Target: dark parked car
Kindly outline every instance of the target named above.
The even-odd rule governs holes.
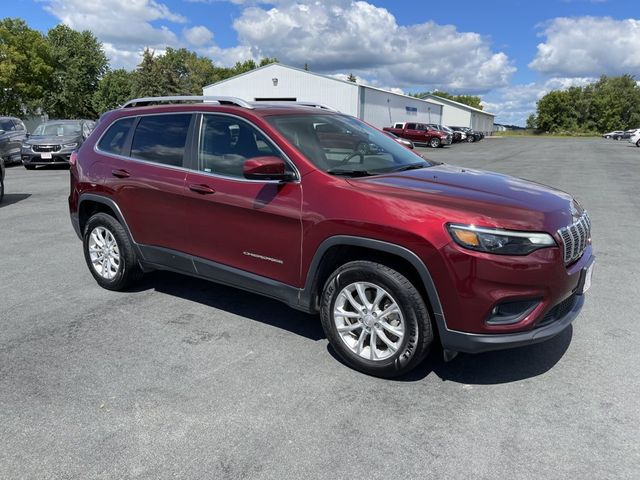
[[[64,164],[69,162],[71,153],[81,145],[93,129],[95,122],[88,120],[52,120],[38,126],[28,140],[22,143],[21,154],[22,162],[25,168],[30,170],[39,165]]]
[[[436,130],[442,131],[450,135],[452,139],[452,143],[458,143],[463,141],[463,136],[462,132],[453,130],[453,129],[445,125],[437,124],[428,124],[428,126]],[[466,135],[464,137],[466,140]]]
[[[150,270],[167,270],[227,284],[280,300],[297,309],[320,314],[323,329],[336,354],[351,366],[369,374],[392,378],[413,369],[438,342],[449,360],[458,352],[474,353],[541,342],[563,332],[581,311],[594,266],[589,215],[569,194],[542,185],[503,175],[428,161],[362,121],[340,113],[305,106],[252,103],[227,97],[195,97],[190,104],[167,104],[178,99],[168,98],[148,107],[140,98],[104,115],[96,130],[71,158],[69,207],[73,228],[82,240],[86,264],[98,284],[109,290],[125,289]],[[347,150],[342,138],[319,140],[317,131],[347,130],[376,148]]]
[[[484,138],[484,134],[480,132],[475,131],[468,127],[449,127],[455,131],[465,132],[466,136],[466,141],[470,143],[479,141]]]
[[[23,142],[28,136],[28,133],[23,122],[19,119],[14,117],[0,117],[0,156],[4,161],[5,165],[20,162],[20,149]]]
[[[0,203],[3,199],[4,195],[4,186],[5,170],[4,159],[0,157]]]

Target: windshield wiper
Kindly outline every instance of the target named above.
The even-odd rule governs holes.
[[[424,168],[425,168],[431,165],[427,163],[412,163],[414,164],[405,165],[392,170],[387,173],[392,173],[410,170]]]
[[[332,175],[342,175],[356,177],[376,175],[377,174],[364,170],[337,169],[330,169],[326,171],[326,172]]]

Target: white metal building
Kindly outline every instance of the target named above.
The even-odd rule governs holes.
[[[249,101],[303,101],[322,103],[334,108],[341,112],[357,117],[379,128],[390,126],[397,122],[443,123],[443,104],[391,92],[377,88],[354,83],[280,64],[270,64],[205,87],[203,87],[203,96],[234,96]]]
[[[458,102],[433,95],[428,94],[423,97],[431,102],[439,104],[443,107],[443,115],[442,122],[444,125],[461,127],[469,127],[476,131],[488,133],[494,131],[494,123],[495,115]]]

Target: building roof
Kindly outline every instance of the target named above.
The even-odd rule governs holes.
[[[426,94],[421,98],[429,98],[439,103],[444,104],[451,104],[457,107],[467,110],[475,112],[484,114],[495,117],[496,115],[492,113],[472,107],[468,105],[435,95],[431,94]]]
[[[257,71],[275,66],[277,66],[288,69],[324,78],[338,82],[344,83],[349,85],[358,86],[359,84],[349,81],[340,79],[333,77],[294,67],[275,62],[257,68],[214,83],[202,88],[206,88],[224,83],[246,75],[251,74]]]
[[[308,74],[329,80],[346,84],[356,87],[360,87],[383,92],[393,95],[404,97],[414,100],[420,100],[427,103],[438,104],[438,101],[434,102],[421,98],[395,92],[374,86],[343,80],[327,75],[325,75],[279,63],[276,62],[262,66],[257,68],[240,74],[203,87],[203,89],[216,85],[218,85],[255,72],[259,70],[275,66],[276,65],[280,67]],[[480,110],[477,110],[483,113],[487,113]]]

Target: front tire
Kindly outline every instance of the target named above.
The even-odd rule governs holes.
[[[0,179],[0,203],[2,202],[4,195],[4,181],[1,177]],[[1,176],[1,171],[0,174]]]
[[[435,137],[429,141],[429,143],[430,147],[435,148],[437,148],[441,146],[441,141],[439,138]]]
[[[635,146],[636,144],[636,147],[640,147],[640,138],[637,142],[636,140]]]
[[[85,259],[91,273],[100,286],[109,290],[123,290],[130,286],[140,279],[142,274],[134,248],[126,232],[120,223],[113,217],[104,213],[97,213],[90,218],[86,225],[83,237],[83,246]]]
[[[406,373],[417,366],[426,357],[433,342],[433,332],[430,317],[422,296],[411,282],[400,273],[384,265],[368,261],[352,261],[337,269],[326,282],[321,296],[321,321],[326,336],[337,354],[347,365],[366,374],[386,378],[393,378]]]

